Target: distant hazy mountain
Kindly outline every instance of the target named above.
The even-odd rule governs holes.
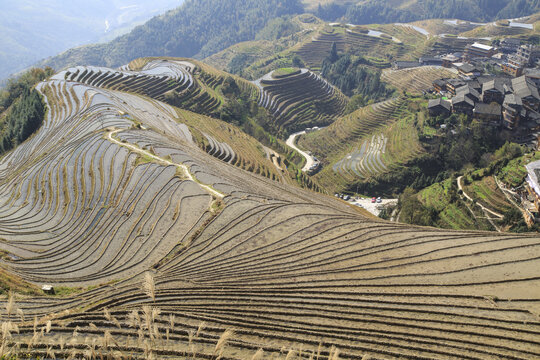
[[[127,32],[136,25],[140,24],[154,16],[181,5],[184,0],[154,0],[150,1],[136,0],[48,0],[44,1],[32,0],[0,0],[0,13],[2,17],[0,24],[0,79],[31,65],[41,59],[58,53],[72,47],[99,41],[107,40]]]
[[[301,13],[304,9],[299,0],[189,0],[181,7],[154,18],[144,24],[135,28],[129,33],[119,37],[110,42],[103,44],[91,45],[69,50],[45,61],[40,65],[47,65],[57,69],[76,64],[95,65],[114,67],[124,64],[136,58],[147,56],[170,56],[203,58],[226,48],[239,42],[255,39],[256,34],[271,20],[281,16]]]
[[[253,40],[258,32],[272,19],[285,15],[292,15],[307,11],[311,11],[325,20],[340,20],[356,24],[405,22],[431,18],[458,18],[466,20],[483,21],[524,16],[539,11],[539,0],[363,0],[357,1],[341,0],[187,0],[183,6],[152,19],[128,33],[107,43],[92,45],[71,49],[40,63],[58,69],[77,64],[96,65],[114,67],[126,63],[135,58],[147,56],[174,56],[203,58],[242,41]],[[107,8],[103,0],[92,4],[94,12],[101,6]]]
[[[357,24],[408,22],[419,20],[437,18],[455,18],[472,21],[491,21],[503,18],[513,18],[525,16],[540,11],[540,0],[534,0],[363,0],[357,1],[352,4],[350,0],[334,0],[320,6],[316,9],[316,14],[325,20],[335,20],[339,18]],[[316,0],[308,0],[312,3]]]

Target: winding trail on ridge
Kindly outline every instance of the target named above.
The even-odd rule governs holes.
[[[293,149],[303,156],[306,159],[306,163],[302,169],[303,173],[309,170],[311,166],[315,163],[314,157],[305,152],[299,149],[295,144],[296,137],[298,136],[306,133],[306,131],[301,131],[291,134],[289,137],[286,141],[286,145]]]
[[[112,131],[108,131],[107,138],[110,141],[118,145],[129,149],[137,153],[142,154],[162,163],[169,165],[175,166],[180,169],[181,169],[187,179],[194,182],[211,195],[219,199],[223,199],[226,195],[214,189],[210,186],[202,183],[197,179],[191,173],[186,165],[182,164],[175,163],[157,156],[145,150],[139,148],[133,145],[119,141],[112,136],[124,130],[125,129],[117,129]]]
[[[503,215],[492,210],[488,208],[481,204],[482,203],[477,202],[477,205],[485,212],[487,212],[499,218],[504,218],[504,215]],[[467,194],[465,192],[462,187],[461,180],[464,176],[457,177],[457,181],[458,189],[461,190],[465,198],[466,198],[473,203],[473,199]]]

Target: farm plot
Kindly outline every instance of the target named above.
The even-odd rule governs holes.
[[[282,161],[279,154],[274,156],[280,168],[278,168],[259,142],[236,127],[219,120],[187,111],[178,109],[177,112],[178,121],[189,126],[191,132],[194,136],[196,143],[209,154],[231,164],[246,170],[266,177],[278,181],[286,181],[291,177],[287,175],[286,167],[280,165]]]
[[[413,120],[411,115],[402,116],[394,123],[389,125],[384,129],[382,133],[375,134],[363,141],[356,150],[348,154],[341,160],[335,163],[332,167],[333,172],[342,177],[349,180],[352,178],[365,178],[387,172],[419,154],[423,151],[418,139],[416,130],[412,124]]]
[[[135,120],[118,115],[123,112],[138,118],[149,117],[147,125],[169,130],[169,136],[188,145],[190,141],[184,129],[175,122],[171,124],[166,105],[159,107],[134,95],[108,92],[54,79],[39,88],[47,97],[51,110],[45,124],[34,137],[4,158],[0,167],[1,181],[0,233],[14,259],[9,265],[12,271],[33,282],[80,283],[94,283],[107,278],[132,274],[138,266],[148,266],[163,256],[167,249],[174,247],[176,235],[188,231],[206,210],[210,201],[208,195],[194,184],[176,177],[174,168],[148,163],[137,166],[136,156],[101,138],[99,131],[108,127],[129,128]],[[188,213],[179,211],[182,203],[193,210]],[[80,96],[78,101],[73,101],[72,95]]]
[[[185,109],[194,110],[199,113],[208,115],[213,114],[220,108],[224,100],[219,91],[219,87],[228,75],[209,66],[192,60],[177,58],[142,58],[134,61],[118,70],[114,70],[106,68],[80,66],[72,68],[55,76],[55,78],[78,82],[92,86],[142,95]],[[240,88],[244,91],[250,92],[254,99],[259,96],[257,87],[242,79],[234,77]]]
[[[299,55],[309,68],[314,69],[320,68],[325,58],[330,54],[333,44],[336,44],[336,49],[341,52],[345,51],[366,56],[379,56],[382,54],[398,59],[406,59],[421,55],[424,50],[427,39],[422,35],[403,27],[394,26],[392,27],[374,27],[393,36],[395,39],[379,36],[375,36],[368,34],[368,30],[363,27],[356,27],[351,25],[344,29],[339,26],[330,28],[326,27],[315,36],[308,40],[294,52]],[[390,64],[385,61],[383,66],[386,67]],[[403,43],[396,39],[402,39],[406,42]]]
[[[271,112],[275,119],[276,124],[281,127],[286,128],[292,132],[300,130],[310,126],[327,126],[344,113],[347,97],[318,75],[306,69],[276,78],[273,77],[274,71],[256,82],[261,89],[259,104]]]
[[[431,48],[427,53],[428,55],[435,54],[446,53],[463,52],[466,46],[477,42],[480,43],[489,45],[489,41],[481,38],[473,38],[453,36],[441,36],[437,37]]]
[[[401,58],[406,54],[406,50],[403,44],[380,36],[373,36],[352,30],[346,30],[346,47],[348,51],[359,54],[364,55],[380,56],[380,54],[385,54],[390,55],[396,58]]]
[[[237,198],[232,201],[198,236],[158,266],[155,273],[64,299],[50,300],[39,298],[17,302],[27,316],[38,316],[37,325],[21,323],[11,339],[25,350],[30,337],[33,352],[52,350],[62,356],[82,352],[84,342],[95,343],[95,353],[129,352],[137,358],[152,356],[210,358],[217,354],[230,359],[248,359],[258,352],[267,357],[327,357],[338,351],[343,359],[367,356],[388,359],[447,359],[536,358],[540,353],[540,323],[515,294],[527,294],[527,299],[538,298],[538,292],[528,292],[522,281],[535,272],[532,266],[540,249],[539,241],[533,237],[425,229],[381,222],[359,221],[358,215],[323,206],[275,201],[264,202]],[[62,309],[73,308],[84,303],[86,310],[61,313]],[[141,283],[151,284],[150,291],[141,291]],[[535,280],[525,280],[531,286]],[[58,316],[46,316],[55,311]]]
[[[219,127],[204,124],[208,118],[191,119],[180,125],[170,113],[171,107],[145,97],[55,79],[39,85],[49,105],[48,119],[35,135],[0,161],[0,233],[1,267],[37,285],[53,284],[60,294],[27,297],[17,294],[0,298],[3,351],[22,356],[63,359],[73,358],[268,359],[472,359],[540,359],[540,280],[540,242],[537,236],[420,228],[365,217],[343,202],[250,173],[208,154],[198,143],[205,133],[219,144],[227,143],[217,135]],[[405,99],[398,99],[362,111],[395,114],[404,109]],[[400,147],[387,132],[379,131],[378,143],[387,137],[385,154]],[[398,134],[405,122],[392,121],[386,128]],[[223,197],[212,196],[204,187],[217,190]],[[179,113],[187,119],[190,113],[182,109]],[[216,144],[214,148],[225,152],[225,146]]]
[[[307,134],[299,138],[299,144],[301,148],[310,150],[315,153],[320,154],[323,158],[327,158],[332,154],[348,150],[349,144],[372,134],[397,118],[403,110],[405,103],[402,99],[397,98],[391,100],[364,107],[346,116],[342,117],[326,128],[319,131]]]
[[[320,184],[333,191],[338,191],[349,183],[360,178],[368,178],[388,171],[406,162],[421,153],[423,149],[419,142],[417,132],[414,126],[415,114],[408,110],[408,103],[402,98],[397,98],[365,107],[351,114],[341,118],[325,129],[300,137],[299,145],[303,148],[317,154],[324,164],[324,169],[314,177]]]
[[[494,230],[493,227],[481,212],[478,212],[478,216],[471,214],[472,211],[478,210],[471,207],[467,208],[466,204],[461,202],[455,203],[450,203],[448,199],[450,185],[450,179],[441,183],[437,183],[421,191],[418,196],[420,201],[425,205],[434,208],[439,214],[440,221],[437,225],[444,228],[455,229],[471,229]]]
[[[503,214],[512,208],[512,204],[507,200],[503,192],[498,187],[493,177],[489,176],[483,178],[479,181],[475,181],[464,187],[464,191],[480,204],[496,212]]]
[[[379,135],[375,135],[369,140],[364,141],[359,148],[348,155],[343,159],[333,165],[333,171],[342,174],[342,173],[352,171],[357,176],[361,178],[365,178],[372,174],[375,174],[387,171],[388,169],[382,161],[382,156],[386,151],[386,147],[388,138],[381,134]]]
[[[327,29],[322,31],[299,48],[296,52],[310,68],[316,68],[321,66],[323,61],[330,53],[333,45],[335,42],[337,51],[346,51],[346,37],[344,33],[338,32],[333,29]]]
[[[397,70],[384,70],[380,79],[387,82],[401,91],[407,91],[413,93],[420,93],[429,89],[432,88],[433,81],[443,78],[456,78],[458,74],[445,68],[433,66],[424,66],[416,68]]]

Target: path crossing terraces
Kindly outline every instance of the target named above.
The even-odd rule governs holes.
[[[228,359],[275,358],[319,359],[334,358],[337,350],[341,359],[540,359],[540,275],[540,242],[537,236],[434,229],[391,223],[365,216],[339,200],[280,183],[243,170],[207,153],[197,145],[196,122],[179,124],[176,115],[188,113],[144,96],[54,78],[38,86],[50,107],[43,126],[31,138],[0,160],[0,243],[2,268],[38,284],[85,286],[84,291],[64,297],[46,296],[0,298],[2,333],[6,349],[48,358],[102,357]],[[399,98],[362,109],[362,114],[395,116],[405,109],[405,100]],[[364,137],[354,115],[346,118],[356,133],[348,134],[336,123],[329,127],[335,135]],[[389,149],[392,141],[388,132],[378,131],[384,135],[368,139]],[[223,195],[222,200],[202,186],[206,185]],[[374,126],[390,128],[401,122],[382,125],[374,121]],[[328,142],[328,146],[343,152],[338,143]],[[201,127],[199,132],[218,138]]]

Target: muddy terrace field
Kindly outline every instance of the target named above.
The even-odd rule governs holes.
[[[0,233],[3,269],[33,284],[86,288],[69,296],[14,296],[2,299],[2,351],[48,358],[82,358],[285,359],[540,359],[540,241],[539,237],[475,232],[454,232],[389,223],[366,217],[342,202],[252,174],[204,151],[194,143],[189,127],[181,123],[174,108],[150,97],[68,80],[63,72],[38,87],[49,105],[48,118],[38,133],[0,161]],[[188,84],[190,67],[183,63],[182,84]],[[129,72],[129,81],[136,81],[137,72]]]

